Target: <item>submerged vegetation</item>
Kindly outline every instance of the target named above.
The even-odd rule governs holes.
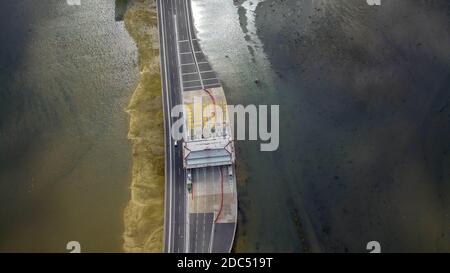
[[[131,189],[131,199],[124,212],[124,252],[161,252],[163,241],[164,195],[164,134],[159,61],[159,50],[156,5],[154,0],[129,0],[124,18],[126,28],[137,45],[139,56],[140,80],[127,108],[130,118],[130,125],[128,137],[132,144],[132,157],[133,161]]]

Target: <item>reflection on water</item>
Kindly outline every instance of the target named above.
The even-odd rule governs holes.
[[[203,48],[224,84],[231,104],[281,104],[280,150],[273,153],[259,153],[256,143],[238,142],[240,214],[239,233],[236,251],[364,251],[367,241],[379,240],[384,251],[450,251],[449,185],[450,178],[449,137],[450,70],[449,63],[450,34],[448,29],[450,5],[447,1],[387,1],[380,7],[370,7],[363,1],[266,0],[251,8],[255,1],[207,1],[193,0],[196,11],[196,23]],[[251,10],[255,10],[257,35],[261,44],[252,36]],[[262,84],[255,86],[254,79],[259,79]]]
[[[136,59],[136,49],[122,24],[114,21],[114,1],[83,0],[81,6],[69,6],[63,1],[49,0],[43,1],[27,0],[1,1],[0,16],[0,168],[0,251],[50,251],[65,252],[66,242],[75,240],[81,243],[82,251],[120,251],[122,242],[121,236],[123,228],[122,213],[125,205],[130,174],[130,146],[126,138],[128,123],[125,108],[138,74]]]

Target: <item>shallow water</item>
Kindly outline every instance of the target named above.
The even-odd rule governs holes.
[[[229,104],[279,104],[281,111],[281,147],[274,153],[259,153],[259,142],[237,142],[240,220],[235,251],[289,252],[332,251],[364,251],[367,241],[379,240],[383,251],[450,251],[449,214],[450,146],[450,97],[449,38],[450,7],[447,1],[384,1],[381,7],[370,7],[358,0],[252,1],[193,0],[194,14],[202,46],[225,87]],[[81,7],[69,7],[63,1],[7,0],[0,4],[0,187],[0,251],[64,251],[67,241],[79,240],[83,251],[122,251],[123,209],[129,199],[130,167],[130,146],[127,140],[128,117],[124,111],[139,76],[136,48],[121,23],[114,22],[114,1],[83,0]]]
[[[449,184],[450,178],[449,137],[450,67],[449,57],[450,39],[450,6],[447,1],[384,1],[381,7],[369,7],[362,1],[276,1],[206,1],[194,0],[196,24],[203,49],[226,87],[227,95],[231,104],[280,104],[281,114],[279,151],[271,153],[260,153],[256,143],[238,142],[240,215],[237,251],[253,251],[306,252],[311,251],[342,252],[349,251],[364,252],[368,241],[380,241],[383,251],[450,251]],[[254,79],[261,81],[257,87]]]
[[[65,1],[8,0],[1,3],[0,13],[0,64],[0,251],[48,251],[65,252],[66,242],[74,240],[79,241],[83,251],[122,251],[123,209],[128,199],[130,175],[130,146],[127,139],[128,117],[124,111],[138,76],[136,49],[122,23],[115,22],[114,1],[83,0],[81,6],[68,6]]]

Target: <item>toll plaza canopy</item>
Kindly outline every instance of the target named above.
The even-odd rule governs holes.
[[[184,151],[184,167],[187,169],[207,167],[214,166],[218,166],[229,165],[234,164],[235,159],[234,156],[234,146],[231,137],[219,137],[221,138],[208,139],[204,139],[185,142],[183,147]]]

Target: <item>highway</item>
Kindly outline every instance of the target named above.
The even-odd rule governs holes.
[[[164,251],[168,253],[199,252],[229,252],[234,238],[235,222],[214,224],[214,212],[207,211],[203,213],[196,210],[203,199],[189,201],[186,183],[187,172],[183,167],[183,154],[181,140],[175,145],[170,132],[172,125],[178,118],[172,118],[169,113],[173,107],[183,103],[183,92],[221,87],[219,80],[201,50],[195,34],[193,23],[190,0],[157,0],[158,16],[158,26],[160,41],[161,71],[165,135],[165,209],[164,232]],[[198,185],[199,195],[214,186],[213,182],[220,183],[219,168],[204,168],[193,171],[193,184]],[[235,176],[232,180],[230,192],[235,193]],[[217,238],[217,243],[213,242],[213,238]],[[205,207],[212,208],[213,204]],[[188,207],[191,201],[192,207]]]
[[[160,45],[161,65],[161,73],[163,96],[165,139],[165,172],[166,176],[165,191],[165,201],[166,207],[165,211],[164,234],[164,251],[178,253],[185,252],[186,201],[185,172],[183,168],[181,145],[175,146],[171,136],[170,129],[175,118],[170,117],[170,110],[176,105],[181,104],[181,96],[180,77],[178,67],[177,49],[174,19],[175,12],[175,1],[171,0],[157,0]]]

